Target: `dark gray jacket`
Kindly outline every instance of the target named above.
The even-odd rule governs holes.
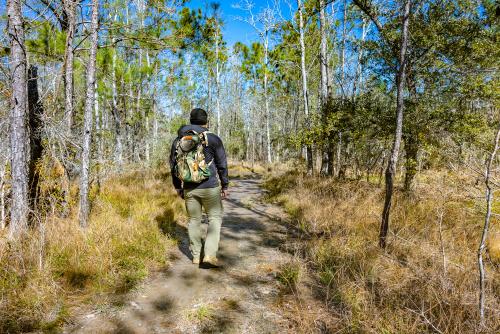
[[[170,165],[173,183],[174,187],[177,189],[198,189],[219,187],[219,181],[222,189],[227,189],[229,184],[227,162],[225,150],[221,139],[216,135],[212,133],[208,133],[208,146],[204,147],[205,160],[207,164],[213,161],[210,167],[211,171],[211,175],[210,178],[200,183],[184,183],[174,175],[176,146],[178,140],[185,135],[188,131],[193,130],[199,133],[206,131],[208,131],[208,129],[198,125],[184,125],[178,131],[178,136],[174,141],[171,148],[170,159]]]

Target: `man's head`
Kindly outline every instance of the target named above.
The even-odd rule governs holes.
[[[208,124],[208,114],[204,109],[198,108],[193,108],[190,114],[190,123],[194,125],[199,125],[204,126]]]

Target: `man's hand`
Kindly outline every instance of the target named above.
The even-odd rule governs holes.
[[[226,189],[221,189],[221,197],[224,201],[225,198],[226,200],[229,194],[228,190]]]
[[[183,199],[184,199],[184,190],[182,189],[176,189],[177,195]]]

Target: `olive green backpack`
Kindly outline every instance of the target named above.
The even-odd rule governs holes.
[[[211,176],[210,166],[212,162],[207,164],[205,161],[205,156],[203,151],[204,147],[208,145],[208,135],[209,131],[198,133],[191,129],[188,133],[177,141],[175,157],[176,159],[175,172],[175,176],[184,182],[199,183],[207,179]]]

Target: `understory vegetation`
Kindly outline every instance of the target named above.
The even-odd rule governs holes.
[[[418,176],[418,186],[411,196],[397,190],[393,207],[392,229],[387,247],[384,251],[376,244],[384,192],[376,183],[362,180],[339,180],[290,174],[269,178],[265,184],[269,201],[280,203],[291,217],[290,228],[296,232],[291,239],[292,249],[304,264],[301,269],[313,277],[317,297],[325,303],[332,317],[337,318],[340,332],[345,333],[474,333],[477,328],[477,243],[480,238],[485,211],[475,194],[469,191],[474,188],[474,179],[448,172],[428,171]],[[499,230],[498,217],[492,220],[492,232],[488,241],[487,272],[487,333],[497,333],[500,329],[500,255],[498,251]],[[294,317],[306,327],[304,333],[315,327],[313,319],[307,325],[299,308]],[[500,208],[496,200],[495,213]]]
[[[171,234],[173,223],[182,212],[182,202],[177,199],[166,174],[149,170],[142,170],[112,176],[103,183],[99,192],[93,188],[93,211],[90,218],[90,225],[85,231],[80,227],[73,211],[65,218],[55,215],[47,215],[44,223],[21,242],[9,243],[6,238],[0,238],[0,333],[55,329],[71,316],[75,309],[90,304],[97,309],[110,304],[120,304],[125,293],[132,289],[152,271],[168,267],[167,251],[176,245]]]

